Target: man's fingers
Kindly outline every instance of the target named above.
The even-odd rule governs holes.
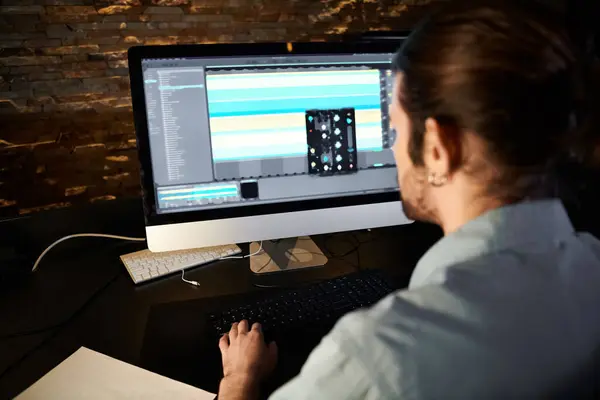
[[[227,333],[220,338],[219,343],[219,348],[222,353],[224,353],[229,347],[229,337]]]
[[[238,325],[240,325],[236,322],[234,323],[233,323],[229,333],[230,340],[234,340],[237,338],[238,334]]]
[[[251,330],[254,331],[258,331],[256,332],[262,333],[262,328],[260,324],[261,323],[253,323]]]
[[[239,323],[238,328],[238,333],[241,334],[246,334],[248,331],[248,322],[247,320],[243,320]]]

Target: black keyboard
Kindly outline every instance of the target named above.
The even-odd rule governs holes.
[[[347,312],[363,307],[370,306],[394,290],[393,285],[381,272],[374,270],[365,270],[360,272],[294,289],[276,293],[263,299],[210,314],[209,319],[219,337],[230,330],[232,323],[245,319],[251,323],[260,322],[267,338],[275,338],[280,333],[307,325],[331,325]]]

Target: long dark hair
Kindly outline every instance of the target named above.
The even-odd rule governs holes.
[[[423,166],[423,141],[426,118],[435,118],[442,127],[443,139],[454,146],[452,168],[461,168],[476,177],[490,170],[474,164],[462,154],[460,143],[464,132],[475,133],[485,142],[487,150],[482,160],[493,165],[492,176],[486,176],[485,185],[495,196],[501,196],[508,202],[533,197],[552,196],[555,189],[558,168],[566,159],[581,158],[581,150],[590,148],[579,144],[590,138],[589,133],[597,133],[590,125],[588,116],[594,114],[590,108],[590,65],[574,42],[562,16],[536,2],[498,1],[456,1],[433,14],[414,31],[393,60],[393,69],[404,74],[400,101],[411,121],[411,136],[409,142],[409,153],[414,165]]]

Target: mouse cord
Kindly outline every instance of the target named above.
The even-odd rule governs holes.
[[[185,271],[183,268],[181,271],[181,279],[183,282],[197,287],[198,286],[200,286],[200,283],[196,281],[188,280],[186,279],[184,273],[185,275]]]
[[[232,259],[244,259],[257,255],[263,251],[263,241],[261,241],[260,244],[259,249],[253,253],[247,255],[241,256],[230,256],[219,258],[218,261]],[[185,271],[183,268],[181,271],[181,279],[183,282],[197,287],[200,286],[200,283],[196,281],[191,280],[187,280],[185,277]]]
[[[49,246],[42,252],[33,265],[32,272],[34,272],[37,270],[41,260],[49,251],[57,245],[67,240],[75,238],[86,237],[92,237],[107,238],[121,240],[129,241],[142,242],[146,241],[146,238],[138,238],[122,236],[106,234],[85,233],[83,234],[77,234],[66,236],[62,238],[57,240]]]

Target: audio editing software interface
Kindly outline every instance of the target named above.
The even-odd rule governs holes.
[[[158,213],[308,200],[397,190],[398,186],[391,146],[394,134],[389,124],[388,110],[392,93],[393,78],[390,69],[391,54],[358,54],[354,55],[319,55],[309,56],[161,59],[146,59],[142,63],[151,154]]]

